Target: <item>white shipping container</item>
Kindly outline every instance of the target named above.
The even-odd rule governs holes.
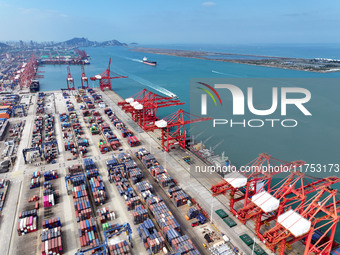
[[[23,232],[24,228],[23,230],[24,226],[23,223],[23,219],[19,219],[20,221],[20,231]]]
[[[33,220],[33,230],[36,230],[37,226],[37,217],[34,217]]]

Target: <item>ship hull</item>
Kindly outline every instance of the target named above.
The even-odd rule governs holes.
[[[35,81],[31,83],[30,88],[30,92],[35,93],[33,92],[38,92],[40,89],[40,85],[38,81]]]
[[[143,61],[143,63],[151,66],[156,66],[157,64],[157,62],[149,61]]]

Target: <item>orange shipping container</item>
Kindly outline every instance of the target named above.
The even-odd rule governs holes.
[[[0,113],[0,118],[4,118],[9,119],[10,117],[8,113]]]
[[[0,109],[12,109],[12,107],[10,106],[0,106]]]

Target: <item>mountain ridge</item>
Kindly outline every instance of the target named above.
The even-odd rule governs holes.
[[[127,46],[127,44],[114,39],[113,40],[103,41],[104,42],[91,41],[86,38],[82,37],[81,38],[77,37],[74,37],[74,38],[67,40],[63,42],[56,43],[56,45],[75,46],[79,47],[97,46],[101,47],[110,46]]]

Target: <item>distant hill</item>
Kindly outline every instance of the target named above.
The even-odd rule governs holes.
[[[90,41],[86,38],[72,38],[72,39],[59,43],[60,44],[66,45],[69,46],[91,46],[95,43]]]
[[[111,40],[109,41],[105,41],[101,43],[98,43],[99,46],[127,46],[127,44],[126,43],[122,43],[117,40]]]
[[[113,40],[101,42],[91,41],[86,38],[72,38],[72,39],[62,42],[55,44],[57,45],[70,46],[70,47],[74,46],[75,47],[82,47],[97,46],[101,47],[106,46],[127,46],[127,44],[126,43],[122,43],[117,40]]]

